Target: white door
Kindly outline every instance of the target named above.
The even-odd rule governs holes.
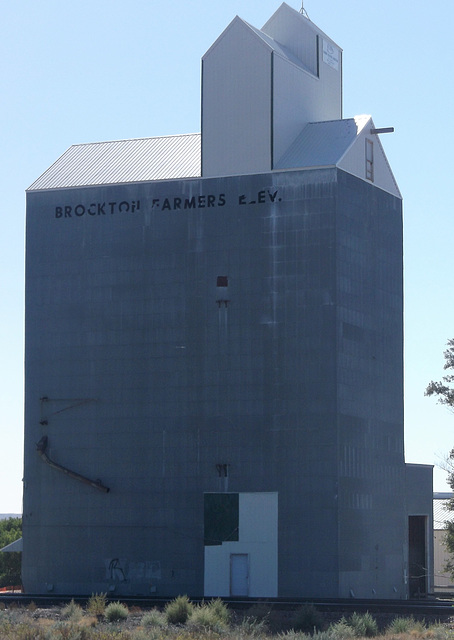
[[[230,596],[249,596],[249,558],[248,554],[230,554]]]

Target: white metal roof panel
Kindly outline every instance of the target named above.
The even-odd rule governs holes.
[[[285,59],[306,71],[312,75],[315,73],[309,69],[303,62],[302,60],[295,55],[287,48],[276,41],[270,36],[249,24],[245,23],[248,27],[276,53]]]
[[[201,175],[200,151],[201,139],[200,133],[181,135],[73,145],[48,169],[30,186],[28,190],[42,190],[158,180],[164,180],[197,177]]]
[[[436,530],[445,529],[446,527],[445,523],[448,521],[451,522],[454,520],[454,513],[446,508],[446,504],[449,499],[452,499],[453,495],[448,493],[445,493],[443,498],[436,497],[433,502],[433,509],[434,529]]]
[[[314,32],[333,44],[342,52],[342,48],[307,17],[301,11],[297,11],[284,1],[280,6],[261,28],[261,31],[272,36],[275,39],[277,39],[276,33],[282,33],[282,27],[287,29],[290,22],[296,27],[287,31],[288,36],[292,42],[293,46],[298,48],[302,45],[301,30],[301,26],[308,27]],[[300,23],[300,28],[296,28],[297,21]]]
[[[276,169],[282,169],[323,166],[335,166],[354,142],[358,134],[369,120],[371,116],[359,116],[348,119],[308,123],[303,129],[299,135],[274,167]]]
[[[0,549],[0,552],[19,552],[23,550],[23,541],[22,537]]]

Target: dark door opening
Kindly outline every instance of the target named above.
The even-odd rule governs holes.
[[[426,534],[427,516],[409,516],[408,522],[409,532],[409,593],[410,597],[420,597],[427,594],[427,547]]]

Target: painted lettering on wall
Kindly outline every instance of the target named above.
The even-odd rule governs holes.
[[[177,196],[152,198],[146,202],[142,202],[138,199],[134,200],[112,201],[70,204],[62,204],[55,207],[55,218],[62,219],[89,217],[106,217],[119,213],[124,214],[140,212],[146,212],[150,210],[161,211],[185,211],[197,209],[206,209],[223,207],[228,204],[226,193],[218,194],[203,194],[191,196]],[[234,203],[238,205],[254,205],[271,204],[282,201],[278,196],[278,190],[264,189],[250,194],[239,194]]]
[[[248,199],[248,196],[244,194],[240,195],[238,199],[238,204],[242,205],[253,204],[263,204],[267,202],[273,203],[276,201],[278,190],[274,191],[266,190],[260,190],[257,194],[253,196],[253,199]],[[280,197],[277,201],[281,201]]]
[[[91,203],[87,205],[80,203],[76,205],[71,205],[57,206],[55,209],[55,218],[62,218],[81,217],[87,215],[92,216],[109,215],[107,214],[134,212],[140,210],[140,200],[135,200],[133,201]]]

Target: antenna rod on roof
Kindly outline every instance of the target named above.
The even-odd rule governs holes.
[[[302,3],[300,11],[301,14],[308,19],[309,19],[309,17],[306,10],[304,8],[304,0],[302,0]]]

